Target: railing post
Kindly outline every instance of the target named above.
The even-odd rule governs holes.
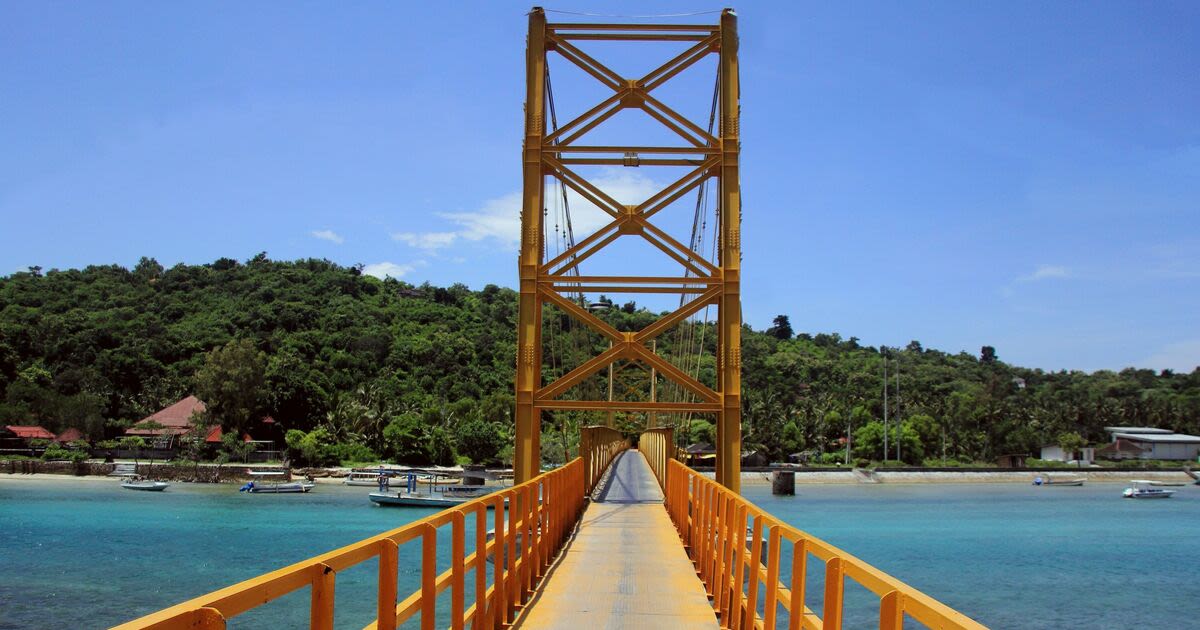
[[[841,630],[844,584],[844,572],[841,558],[834,557],[827,560],[826,567],[824,604],[822,618],[823,622],[823,630]]]
[[[880,613],[879,630],[902,630],[903,626],[903,594],[896,590],[893,590],[884,595],[880,604]]]
[[[807,541],[802,538],[793,543],[791,594],[789,621],[789,630],[800,630],[804,607],[807,569]]]
[[[769,530],[766,590],[764,604],[764,619],[763,624],[764,630],[774,630],[776,623],[778,588],[780,565],[780,545],[781,541],[780,526],[772,525]]]
[[[465,516],[461,510],[455,510],[452,515],[451,526],[452,531],[451,558],[452,573],[451,580],[451,624],[452,630],[463,630],[464,626],[465,591]]]
[[[759,570],[761,566],[761,553],[763,520],[761,516],[756,516],[752,522],[753,534],[751,538],[749,577],[745,616],[745,627],[754,628],[757,611],[757,602],[759,579]],[[739,555],[744,556],[745,552],[744,545],[744,527],[740,533]],[[765,588],[771,589],[772,585],[768,583]],[[737,588],[741,588],[740,582]]]
[[[422,531],[421,606],[421,630],[435,630],[436,624],[436,579],[437,575],[436,562],[437,529],[429,524],[423,524]]]
[[[333,630],[336,572],[324,563],[313,565],[313,575],[311,588],[310,611],[310,629],[315,630]]]
[[[398,545],[390,539],[384,539],[380,541],[377,612],[377,630],[396,630],[396,606],[398,583]]]
[[[482,630],[486,627],[487,607],[487,503],[480,502],[475,505],[475,564],[474,568],[475,578],[475,610],[472,622],[472,630]],[[503,512],[503,502],[495,508],[497,512]]]

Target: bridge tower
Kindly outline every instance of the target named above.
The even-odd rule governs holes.
[[[732,490],[739,491],[741,442],[740,411],[741,324],[740,285],[739,91],[737,19],[732,9],[724,9],[717,25],[549,23],[541,7],[529,13],[526,89],[521,246],[519,257],[519,322],[517,350],[515,476],[518,483],[535,477],[540,471],[540,428],[543,410],[576,410],[644,413],[651,419],[667,414],[707,414],[716,418],[716,480]],[[709,306],[717,307],[715,373],[711,387],[661,356],[653,344],[662,334]],[[543,308],[547,303],[608,340],[608,348],[548,383],[543,383]],[[651,221],[662,209],[711,182],[716,187],[716,258],[708,259]],[[567,396],[579,385],[617,362],[639,364],[686,395],[675,401],[643,400],[578,399]],[[548,181],[556,182],[606,214],[603,226],[547,260],[544,226]],[[606,97],[586,112],[553,129],[548,128],[548,58],[553,53],[604,85]],[[716,134],[666,105],[653,92],[708,56],[717,55],[713,117],[720,119]],[[679,307],[635,332],[620,331],[590,311],[585,302],[567,296],[604,293],[647,293],[682,296]],[[674,276],[646,276],[633,267],[626,275],[581,275],[579,264],[622,239],[643,239],[680,266],[683,272]],[[623,167],[684,167],[686,173],[635,205],[626,205],[575,170],[581,165]],[[681,140],[669,146],[588,144],[580,139],[626,109],[643,112]],[[582,49],[597,42],[633,46],[665,41],[686,49],[642,76],[625,77]]]

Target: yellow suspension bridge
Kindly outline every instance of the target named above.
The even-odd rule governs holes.
[[[727,8],[716,25],[551,23],[537,7],[529,15],[519,320],[516,385],[515,484],[404,526],[196,598],[118,626],[120,630],[222,629],[237,615],[299,591],[308,590],[309,628],[333,629],[338,575],[358,565],[375,566],[376,618],[367,629],[422,628],[740,628],[841,629],[847,583],[856,583],[877,597],[871,607],[881,629],[899,630],[911,622],[938,629],[983,628],[980,624],[863,561],[772,516],[740,496],[740,268],[739,107],[736,14]],[[543,308],[547,303],[608,340],[609,349],[545,384]],[[585,276],[579,264],[621,237],[637,235],[682,267],[683,276]],[[656,337],[716,305],[716,376],[704,383],[698,373],[657,353]],[[573,166],[682,166],[687,173],[638,205],[623,205],[574,170]],[[669,293],[681,296],[679,308],[637,332],[618,331],[586,308],[585,293]],[[710,55],[717,55],[716,93],[707,130],[678,113],[650,93]],[[581,428],[578,458],[550,472],[540,472],[540,428],[543,411],[607,412],[609,425]],[[611,96],[559,127],[549,86],[548,53],[554,53],[613,91]],[[567,189],[609,215],[610,222],[577,243],[570,232],[548,261],[546,178],[555,181],[568,227]],[[626,108],[644,112],[684,141],[678,146],[595,146],[577,141]],[[687,246],[650,221],[654,214],[698,189],[697,218],[710,180],[716,182],[712,257],[702,255],[699,221]],[[581,49],[593,41],[616,43],[679,43],[687,48],[642,77],[627,79]],[[686,417],[705,414],[716,419],[717,457],[714,479],[682,465],[672,426],[656,426],[663,416]],[[650,395],[616,400],[611,376],[617,363],[648,368]],[[594,376],[609,368],[608,399],[578,397]],[[615,413],[639,415],[646,429],[635,437],[611,426]],[[659,377],[672,384],[673,400],[660,400],[655,385]],[[401,548],[419,550],[417,566],[401,566]],[[401,576],[420,575],[417,589],[401,592]]]

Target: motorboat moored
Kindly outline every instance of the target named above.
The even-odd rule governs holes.
[[[487,494],[496,489],[479,486],[439,486],[438,481],[445,477],[439,473],[427,471],[402,471],[397,475],[403,482],[404,489],[396,491],[385,490],[369,493],[368,499],[379,506],[423,507],[444,508],[462,504]],[[429,491],[418,491],[418,483],[430,485]],[[461,481],[455,477],[448,480],[456,483]]]
[[[1039,476],[1033,480],[1033,485],[1038,486],[1071,486],[1075,487],[1084,485],[1086,478],[1077,478],[1057,479],[1048,476],[1044,478]]]
[[[1146,499],[1162,499],[1169,498],[1177,491],[1152,487],[1153,482],[1146,480],[1131,480],[1133,486],[1125,489],[1122,494],[1123,498]]]
[[[124,478],[121,482],[121,487],[130,490],[161,492],[169,486],[169,483],[162,481],[157,481],[131,476]]]
[[[303,481],[287,481],[287,472],[275,470],[271,471],[246,471],[253,479],[239,488],[239,492],[256,493],[270,493],[274,494],[281,493],[307,493],[315,487],[315,483],[309,480]]]
[[[315,487],[315,483],[298,481],[273,483],[271,482],[261,482],[253,480],[240,487],[238,492],[257,493],[306,493],[310,491]]]

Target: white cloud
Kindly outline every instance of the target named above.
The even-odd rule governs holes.
[[[331,230],[325,229],[327,230],[315,230],[309,233],[310,235],[318,239],[325,240],[339,245],[344,243],[344,238],[338,234]]]
[[[434,250],[446,247],[452,244],[460,235],[455,232],[440,232],[418,233],[405,232],[401,233],[393,233],[390,237],[394,240],[408,244],[409,246],[421,249]]]
[[[501,248],[515,250],[519,245],[520,240],[522,193],[518,191],[499,197],[487,200],[476,211],[439,213],[436,215],[455,224],[458,230],[419,233],[405,232],[393,234],[391,238],[419,249],[436,250],[451,246],[460,239],[473,242],[492,241]],[[590,179],[591,183],[620,203],[627,204],[640,203],[661,189],[662,185],[640,173],[616,168],[602,171],[599,175]],[[572,227],[577,241],[611,221],[611,217],[576,193],[568,189],[568,203],[571,210]],[[548,220],[552,222],[555,209],[561,204],[561,194],[556,192],[558,186],[548,185],[546,205],[551,211]]]
[[[400,279],[419,268],[425,266],[425,261],[419,261],[409,264],[399,264],[385,261],[364,266],[362,272],[363,274],[382,279],[390,276],[395,279]]]
[[[1063,266],[1053,265],[1043,265],[1038,266],[1036,270],[1030,274],[1018,278],[1018,281],[1025,282],[1033,282],[1050,279],[1057,279],[1068,278],[1072,276],[1071,270]]]
[[[1166,345],[1153,355],[1137,363],[1140,366],[1158,370],[1171,369],[1179,373],[1189,373],[1200,366],[1200,339],[1193,339]]]

